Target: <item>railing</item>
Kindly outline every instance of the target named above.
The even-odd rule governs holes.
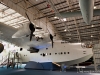
[[[0,66],[3,66],[7,64],[8,58],[7,58],[3,59],[3,60],[0,64]]]
[[[5,65],[9,66],[10,63],[12,63],[13,64],[16,63],[18,69],[18,65],[21,64],[23,62],[19,61],[20,58],[21,58],[21,55],[18,52],[8,52],[8,54],[5,57],[3,57],[2,62],[0,63],[0,66],[2,66],[3,67]],[[16,59],[17,59],[17,60]],[[16,61],[15,61],[16,60]]]

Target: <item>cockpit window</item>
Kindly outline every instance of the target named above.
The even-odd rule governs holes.
[[[81,44],[81,47],[84,48],[92,48],[93,46],[93,44]]]
[[[92,45],[86,45],[86,48],[92,48],[94,46]]]

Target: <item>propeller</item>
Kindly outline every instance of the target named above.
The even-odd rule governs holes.
[[[31,31],[30,36],[30,42],[32,39],[33,33],[35,30],[35,28],[33,24],[31,23],[30,22],[29,27]]]
[[[30,22],[29,27],[31,31],[30,36],[30,42],[32,40],[33,32],[35,32],[35,29],[43,29],[40,27],[36,27],[34,26],[29,18],[28,14],[26,13],[25,13],[27,17]]]
[[[32,40],[33,32],[35,31],[35,27],[34,26],[31,22],[27,14],[28,13],[25,13],[27,17],[30,22],[29,27],[31,31],[30,36],[30,42]]]
[[[50,39],[52,43],[52,49],[53,47],[53,42],[54,44],[53,39],[53,37],[50,33]]]
[[[52,43],[52,47],[52,49],[54,44],[53,43],[54,43],[53,38],[53,36],[50,32],[47,26],[47,18],[46,21],[46,27],[50,35],[49,36]]]

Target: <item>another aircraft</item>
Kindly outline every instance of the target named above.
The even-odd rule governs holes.
[[[100,15],[100,9],[94,9],[94,0],[79,0],[79,4],[80,8],[81,11],[77,11],[67,12],[62,12],[60,13],[63,18],[73,17],[77,17],[82,16],[84,21],[87,23],[85,24],[91,24],[91,20],[93,19],[93,16],[98,15]],[[55,15],[59,17],[57,14]]]

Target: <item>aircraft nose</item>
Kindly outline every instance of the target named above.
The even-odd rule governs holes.
[[[86,24],[90,24],[92,19],[91,15],[86,15],[86,17],[83,17],[83,18],[86,23]]]
[[[94,4],[94,0],[79,0],[79,4],[82,15],[83,19],[86,23],[86,24],[90,24],[90,23],[93,18],[93,10]]]

